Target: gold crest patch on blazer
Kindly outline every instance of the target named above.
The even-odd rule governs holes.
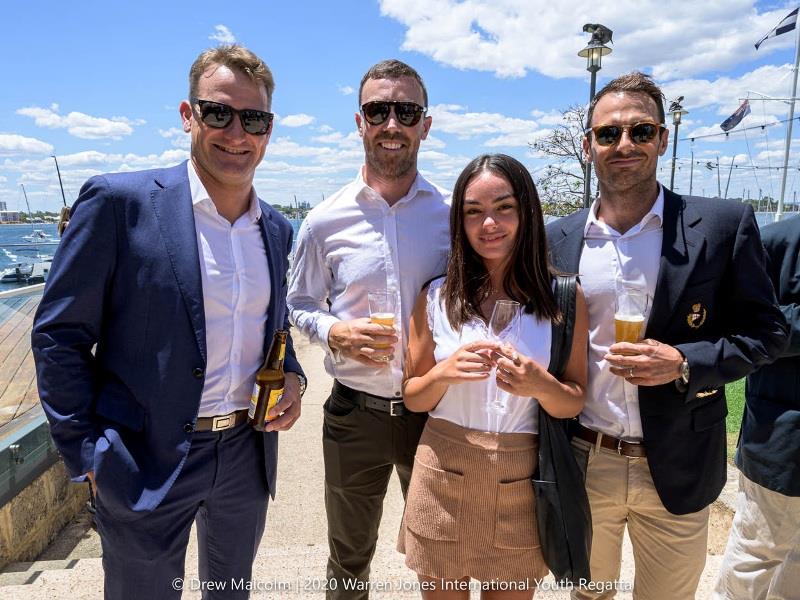
[[[703,325],[707,317],[707,309],[700,303],[694,303],[691,308],[691,312],[687,316],[687,323],[690,328],[697,329]]]

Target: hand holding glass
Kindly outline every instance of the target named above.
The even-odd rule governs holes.
[[[368,298],[370,317],[371,322],[382,325],[388,326],[394,328],[397,298],[395,293],[383,291],[378,292],[368,292]],[[375,360],[388,362],[391,358],[387,356],[375,357]],[[373,347],[378,348],[390,348],[391,344],[374,344]]]
[[[489,323],[489,339],[505,344],[516,345],[519,338],[520,318],[520,303],[510,300],[498,300],[495,304]],[[494,400],[489,401],[488,406],[489,411],[498,414],[505,414],[507,410],[507,394],[497,388]]]

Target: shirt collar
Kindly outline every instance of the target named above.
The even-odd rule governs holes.
[[[640,222],[625,233],[625,235],[630,235],[638,232],[646,228],[660,228],[663,222],[664,200],[664,195],[663,186],[659,184],[659,192],[657,197],[650,210],[643,217]],[[605,223],[600,221],[597,216],[597,211],[599,208],[600,199],[598,196],[591,205],[586,224],[584,228],[584,238],[592,229],[606,231],[612,229]]]
[[[427,193],[429,194],[436,193],[436,188],[417,171],[415,178],[407,192],[395,205],[411,201],[420,193]],[[377,192],[367,184],[363,176],[365,166],[358,170],[356,178],[352,184],[355,196],[364,195],[374,198],[382,198],[378,192]]]
[[[219,216],[217,209],[200,178],[192,161],[190,159],[187,163],[187,168],[192,204],[195,209],[202,207],[203,210]],[[259,221],[261,217],[261,211],[260,204],[253,188],[251,186],[250,197],[250,201],[247,213],[249,221],[255,223]]]

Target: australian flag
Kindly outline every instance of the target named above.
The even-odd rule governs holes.
[[[786,33],[795,29],[798,15],[798,8],[796,8],[783,19],[779,24],[760,40],[755,45],[756,50],[758,50],[760,45],[769,38],[777,36]]]
[[[727,132],[736,127],[751,110],[749,105],[749,101],[745,99],[737,110],[720,124],[721,129],[726,132]]]

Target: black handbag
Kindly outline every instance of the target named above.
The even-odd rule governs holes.
[[[568,581],[577,585],[581,579],[587,581],[591,579],[589,563],[592,535],[591,514],[582,471],[576,460],[571,447],[569,431],[569,419],[553,418],[540,405],[539,410],[539,459],[537,469],[532,479],[536,500],[536,516],[540,541],[545,562],[557,581]],[[565,371],[571,349],[575,321],[577,280],[575,276],[558,276],[555,288],[555,297],[563,317],[560,323],[553,323],[552,329],[551,358],[548,371],[559,379]]]

